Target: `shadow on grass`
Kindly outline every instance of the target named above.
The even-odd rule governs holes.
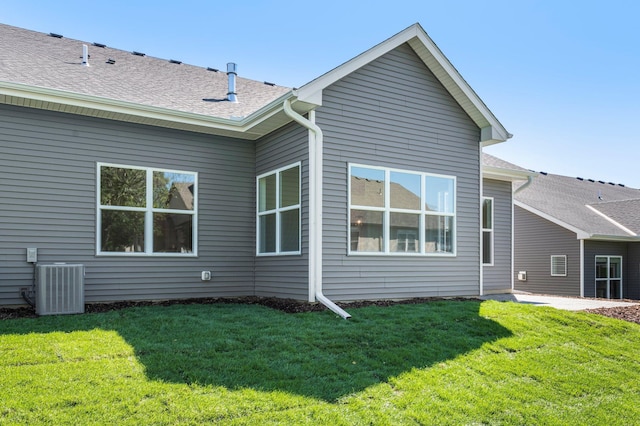
[[[499,324],[479,315],[480,301],[439,301],[420,304],[352,309],[353,318],[345,322],[328,311],[299,314],[287,314],[257,305],[177,305],[166,307],[143,307],[105,313],[65,317],[50,317],[31,320],[29,332],[69,331],[99,329],[117,331],[133,348],[149,379],[177,383],[223,386],[229,389],[250,388],[261,391],[280,391],[334,402],[344,396],[387,381],[415,368],[426,368],[476,349],[485,343],[509,336],[510,332]]]

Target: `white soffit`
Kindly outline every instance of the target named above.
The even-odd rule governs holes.
[[[399,46],[407,42],[421,59],[481,130],[481,141],[484,146],[505,141],[512,136],[506,130],[435,44],[420,25],[416,23],[401,32],[381,43],[296,90],[295,93],[300,100],[322,106],[322,90],[341,79]]]
[[[513,182],[516,181],[526,180],[530,177],[534,177],[538,176],[538,173],[525,171],[515,170],[483,165],[482,170],[482,177],[488,179]]]
[[[282,112],[282,102],[293,95],[290,91],[249,116],[239,119],[227,119],[151,106],[53,89],[6,82],[0,82],[0,103],[75,114],[162,127],[254,140],[282,126],[291,120]],[[305,103],[300,107],[307,107]]]

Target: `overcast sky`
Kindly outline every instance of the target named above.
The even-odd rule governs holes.
[[[0,0],[0,22],[7,24],[90,42],[99,42],[115,48],[140,51],[152,56],[203,66],[224,69],[227,62],[237,62],[240,76],[290,87],[301,86],[416,22],[420,23],[434,41],[507,129],[514,137],[507,142],[488,149],[488,153],[533,170],[621,183],[640,189],[640,2],[628,0],[592,1],[534,0],[360,1],[230,1],[212,0],[148,1]]]

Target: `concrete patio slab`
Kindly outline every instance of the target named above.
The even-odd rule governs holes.
[[[579,311],[587,309],[622,307],[637,305],[640,303],[626,301],[586,298],[540,295],[519,293],[509,293],[507,294],[497,294],[481,296],[480,299],[485,300],[510,301],[521,303],[553,307],[559,309],[574,311]]]

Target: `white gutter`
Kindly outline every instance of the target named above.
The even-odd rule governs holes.
[[[78,114],[78,111],[86,111],[80,115],[85,115],[101,117],[91,111],[107,112],[117,120],[173,128],[179,127],[165,125],[164,123],[177,124],[195,127],[199,130],[190,130],[210,134],[217,134],[216,131],[232,132],[234,137],[251,140],[264,136],[264,132],[257,133],[251,130],[279,112],[284,98],[291,97],[291,92],[287,92],[248,116],[240,118],[224,118],[148,105],[56,89],[32,86],[24,84],[0,81],[0,102],[23,106],[32,101],[39,101],[40,109],[60,110],[52,107],[59,105],[78,108],[75,113],[66,108],[61,110]],[[8,100],[2,101],[3,97],[16,98],[21,103],[13,103]]]
[[[315,112],[311,111],[308,120],[293,110],[291,106],[291,98],[286,98],[283,103],[284,112],[295,121],[309,130],[309,221],[310,225],[309,234],[309,301],[316,300],[346,320],[352,316],[345,311],[325,296],[322,289],[322,211],[323,145],[323,133],[319,126],[315,124]]]

